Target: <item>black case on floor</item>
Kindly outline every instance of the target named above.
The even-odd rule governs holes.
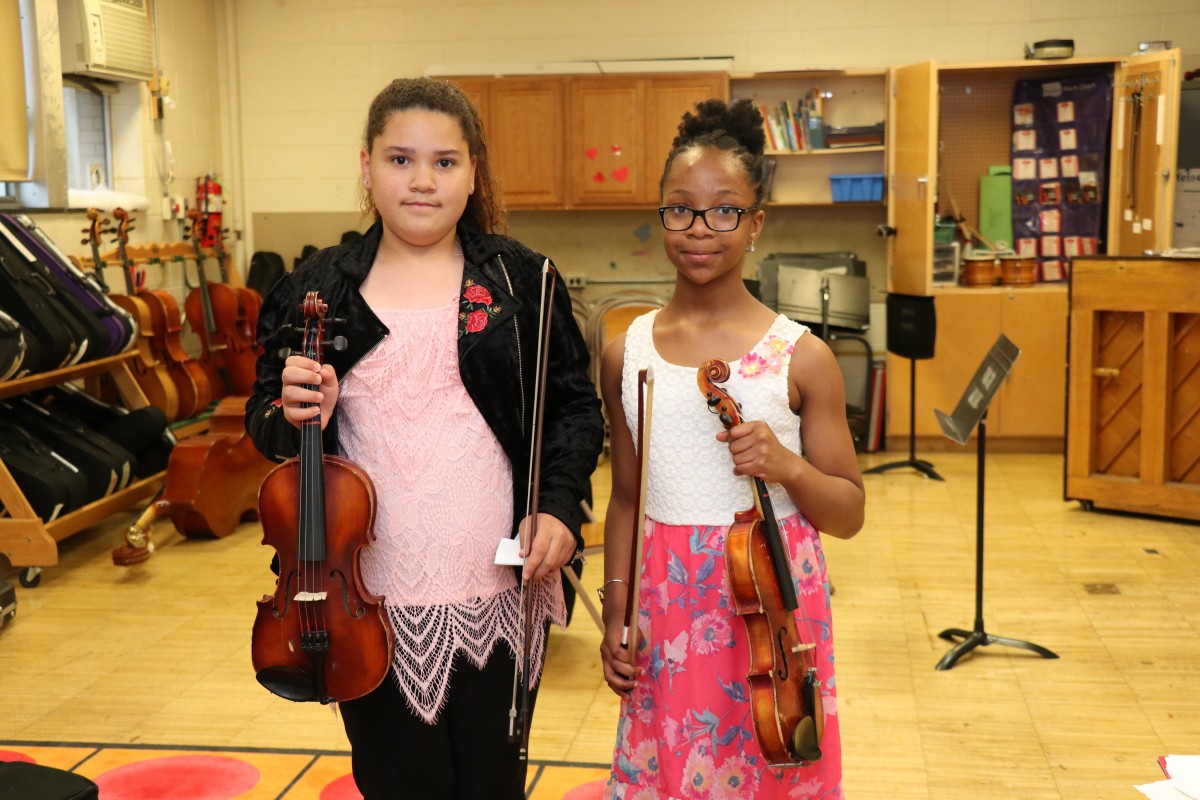
[[[0,800],[98,800],[99,790],[97,784],[84,776],[51,767],[23,762],[0,762]]]
[[[88,493],[88,481],[80,471],[25,429],[9,420],[0,418],[0,457],[36,514],[44,521],[48,522],[77,509],[85,503]]]

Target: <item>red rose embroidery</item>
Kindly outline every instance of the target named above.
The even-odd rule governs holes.
[[[485,287],[477,285],[472,285],[465,290],[463,294],[464,298],[472,303],[488,304],[492,304],[492,297]]]
[[[466,332],[472,333],[481,331],[486,325],[488,321],[488,314],[483,310],[476,310],[469,314],[466,321]]]

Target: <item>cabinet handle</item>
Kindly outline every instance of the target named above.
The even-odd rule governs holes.
[[[924,199],[926,187],[928,183],[928,176],[919,176],[916,178],[918,199]]]
[[[1120,369],[1116,367],[1096,367],[1092,369],[1094,377],[1107,378],[1113,378],[1119,376],[1120,372]]]

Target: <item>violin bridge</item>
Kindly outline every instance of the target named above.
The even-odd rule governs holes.
[[[298,602],[310,601],[325,601],[327,598],[327,592],[318,592],[298,591],[293,599]]]
[[[793,646],[790,650],[794,653],[800,653],[814,650],[816,646],[814,643],[801,643]]]

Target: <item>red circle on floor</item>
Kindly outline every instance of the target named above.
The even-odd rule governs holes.
[[[364,800],[355,783],[352,775],[345,775],[329,783],[320,793],[319,800]]]
[[[95,778],[100,790],[100,797],[110,800],[229,800],[247,792],[258,783],[260,774],[257,768],[243,761],[230,757],[207,755],[188,755],[150,758],[113,769]]]
[[[598,800],[603,797],[605,788],[607,784],[607,779],[603,779],[583,784],[570,790],[563,795],[563,800]]]
[[[0,762],[13,762],[36,763],[36,760],[24,753],[16,751],[6,750],[0,749]]]

